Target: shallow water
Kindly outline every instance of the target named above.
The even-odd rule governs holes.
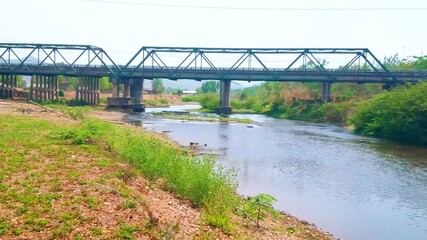
[[[397,145],[388,142],[356,135],[343,128],[332,125],[273,119],[260,115],[236,115],[231,116],[251,118],[261,124],[254,124],[206,123],[159,119],[154,119],[146,115],[143,121],[144,127],[157,131],[170,131],[170,137],[184,145],[194,142],[207,145],[208,150],[220,155],[219,160],[223,165],[234,168],[238,171],[239,193],[243,195],[255,195],[261,193],[268,193],[279,199],[275,207],[314,224],[337,237],[348,239],[427,239],[427,149]],[[187,107],[175,107],[174,111]]]

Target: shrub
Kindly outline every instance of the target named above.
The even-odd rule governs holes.
[[[423,145],[427,145],[427,83],[423,82],[416,85],[406,85],[388,92],[385,92],[376,96],[372,99],[361,103],[357,105],[355,115],[349,120],[355,127],[355,131],[362,134],[370,136],[381,137],[401,142],[417,144]]]
[[[198,100],[203,109],[207,110],[212,111],[216,110],[219,106],[220,102],[219,95],[216,93],[208,93],[199,95]]]

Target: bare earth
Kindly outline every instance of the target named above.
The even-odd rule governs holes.
[[[52,170],[55,159],[51,158],[37,163],[36,169],[40,171],[55,171],[49,174],[50,178],[61,178],[62,184],[60,190],[61,198],[53,202],[52,207],[59,213],[69,212],[74,209],[79,209],[80,219],[84,219],[65,235],[60,238],[73,239],[77,233],[85,239],[112,239],[117,238],[116,232],[119,227],[116,223],[121,222],[127,225],[147,225],[147,221],[155,227],[151,233],[137,232],[136,239],[301,239],[334,239],[332,236],[319,230],[313,225],[286,214],[279,218],[270,217],[257,228],[253,222],[237,216],[235,230],[231,235],[206,225],[202,219],[200,209],[193,208],[189,202],[175,197],[173,193],[162,190],[162,181],[149,182],[131,166],[118,160],[118,156],[101,156],[114,164],[100,167],[99,160],[100,156],[92,153],[76,153],[67,157],[58,169]],[[16,102],[0,100],[0,115],[25,116],[70,124],[78,124],[77,121],[66,118],[63,114],[23,102]],[[61,224],[59,221],[41,231],[25,231],[18,237],[12,234],[5,234],[1,239],[49,239],[56,224]],[[93,111],[89,116],[106,121],[122,124],[135,129],[137,128],[122,121],[123,113],[102,111]],[[88,196],[97,199],[95,207],[84,201],[79,203],[77,196],[83,198]],[[133,208],[123,208],[123,202],[130,199],[137,201],[137,206]],[[10,216],[15,214],[0,204],[0,216]],[[60,176],[71,176],[82,169],[86,170],[78,174],[78,183],[72,177],[62,178]],[[19,217],[14,217],[9,221],[18,225],[24,220]],[[10,182],[18,181],[22,176],[17,175],[4,181]],[[95,229],[100,229],[101,234],[97,235]],[[90,184],[78,184],[83,181]],[[39,189],[40,193],[45,190]]]

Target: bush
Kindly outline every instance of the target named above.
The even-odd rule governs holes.
[[[65,95],[63,90],[61,88],[58,93],[59,97],[64,97],[64,95]]]
[[[356,107],[356,112],[350,121],[355,127],[355,131],[362,134],[370,136],[381,137],[401,142],[424,145],[427,145],[427,83],[423,82],[416,85],[406,85],[388,92],[383,93],[376,96],[372,99],[361,103]]]
[[[184,102],[198,102],[198,96],[196,95],[189,95],[188,96],[184,96],[180,99]]]
[[[207,94],[203,94],[199,95],[198,100],[203,109],[207,110],[212,111],[216,110],[219,106],[220,102],[219,95],[215,93],[205,93]]]

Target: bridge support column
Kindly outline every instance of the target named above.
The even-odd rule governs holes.
[[[9,98],[12,99],[15,97],[15,93],[17,86],[17,76],[15,75],[1,75],[0,78],[0,98],[5,99]]]
[[[123,86],[123,97],[131,97],[130,92],[130,83],[128,82],[129,83],[124,83]]]
[[[130,97],[131,93],[131,91],[129,87],[130,81],[129,79],[110,79],[111,83],[112,83],[113,87],[112,97],[108,97],[107,100],[107,107],[109,108],[128,109],[132,109],[133,105],[132,98]],[[123,82],[123,93],[121,97],[120,90],[120,86]]]
[[[30,99],[41,100],[59,100],[58,83],[57,76],[42,76],[36,75],[31,77],[30,90]]]
[[[332,83],[328,82],[322,82],[320,83],[321,87],[321,99],[325,102],[330,102],[332,100],[331,95],[331,87]]]
[[[143,103],[143,87],[144,79],[132,79],[131,85],[130,92],[132,99],[133,105],[132,110],[135,112],[144,112],[145,110],[145,106]]]
[[[230,98],[231,84],[231,80],[224,80],[220,81],[220,105],[218,109],[217,108],[217,113],[222,114],[228,115],[232,113],[232,109],[230,105]]]
[[[95,105],[99,103],[99,95],[100,97],[99,88],[99,79],[95,77],[80,77],[79,79],[79,83],[76,89],[76,100],[84,101],[85,102],[92,105]]]

